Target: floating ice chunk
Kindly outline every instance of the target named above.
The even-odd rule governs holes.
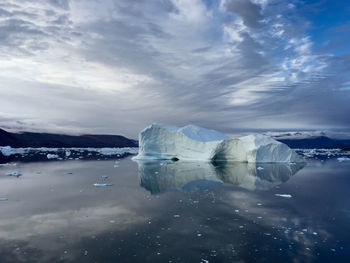
[[[8,173],[5,175],[10,176],[17,177],[17,178],[23,175],[17,171],[13,171],[13,172]]]
[[[106,179],[110,176],[101,176],[101,178]]]
[[[181,128],[165,126],[160,124],[153,124],[142,131],[139,136],[139,154],[133,159],[140,160],[154,159],[185,160],[216,161],[254,162],[270,163],[279,162],[303,162],[302,158],[298,156],[296,152],[284,144],[275,140],[268,136],[258,134],[245,136],[237,139],[232,139],[222,133],[192,125],[189,125]]]
[[[350,158],[346,157],[341,157],[336,159],[340,162],[346,161],[350,161]]]
[[[125,153],[133,154],[137,154],[138,152],[138,148],[132,147],[127,147],[123,148],[106,148],[96,149],[96,150],[99,154],[107,156],[116,155],[127,154]]]
[[[65,152],[65,156],[68,157],[71,155],[71,151],[67,150]]]
[[[13,148],[9,146],[2,146],[4,147],[0,147],[0,152],[5,156],[10,156],[14,154],[19,154],[23,155],[26,151],[22,148]]]
[[[275,196],[277,196],[287,198],[292,198],[292,195],[288,194],[275,194]]]
[[[2,198],[4,197],[0,198],[0,201],[8,201],[8,198]]]
[[[93,186],[98,187],[106,187],[111,186],[114,184],[106,183],[94,183]]]
[[[256,168],[258,169],[256,170],[264,170],[264,168],[260,166]]]
[[[56,159],[60,157],[56,154],[47,154],[46,158],[47,156],[47,159]]]

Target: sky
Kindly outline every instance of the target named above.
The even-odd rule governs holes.
[[[71,134],[121,134],[135,138],[140,130],[154,122],[180,126],[190,123],[231,134],[244,132],[275,131],[326,131],[349,133],[350,127],[350,1],[336,0],[116,0],[0,0],[0,127],[8,130],[21,131],[57,132]]]

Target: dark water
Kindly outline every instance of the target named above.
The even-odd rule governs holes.
[[[304,168],[294,165],[223,165],[215,167],[204,163],[136,163],[127,158],[120,161],[119,167],[114,167],[114,161],[62,161],[27,163],[0,167],[0,198],[9,198],[0,202],[0,262],[212,262],[350,262],[350,161],[339,162],[335,159],[324,162],[310,160]],[[5,174],[17,170],[23,175],[17,178]],[[95,183],[114,184],[106,187],[95,187]],[[275,194],[288,194],[291,198],[279,196]]]

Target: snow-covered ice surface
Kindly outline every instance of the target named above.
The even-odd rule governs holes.
[[[138,147],[112,148],[91,148],[93,147],[85,148],[49,148],[45,147],[35,148],[30,147],[28,148],[13,148],[9,146],[0,146],[0,162],[20,161],[24,160],[24,161],[55,160],[68,160],[91,159],[95,159],[99,158],[103,159],[110,158],[120,158],[124,157],[128,155],[134,155],[138,153]]]
[[[303,162],[302,158],[293,150],[286,145],[275,140],[268,136],[256,134],[233,139],[217,131],[207,129],[192,125],[189,125],[181,128],[161,125],[162,124],[153,124],[141,131],[139,138],[139,154],[133,159],[164,159],[187,160],[225,161],[244,162],[259,162],[263,163],[286,162]]]
[[[342,152],[341,149],[295,149],[295,151],[306,159],[317,159],[321,160],[336,159],[341,162],[342,161],[346,161],[346,159],[350,158],[350,152]]]
[[[161,125],[162,124],[153,124],[140,132],[139,138],[139,155],[134,159],[170,159],[175,158],[189,160],[209,160],[215,153],[215,149],[219,143],[228,138],[227,136],[215,131],[200,128],[192,125],[181,128]]]
[[[336,159],[340,162],[346,161],[350,161],[350,158],[348,157],[341,157]]]

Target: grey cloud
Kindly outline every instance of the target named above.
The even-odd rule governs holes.
[[[53,6],[68,10],[69,8],[69,0],[49,0],[49,4],[50,2]]]
[[[227,10],[238,15],[242,18],[245,25],[252,28],[257,28],[261,27],[261,21],[263,17],[261,13],[261,9],[260,5],[253,3],[249,0],[228,0],[225,2],[225,6]]]
[[[210,50],[212,47],[210,46],[206,47],[205,47],[194,49],[191,51],[194,53],[203,53]]]

